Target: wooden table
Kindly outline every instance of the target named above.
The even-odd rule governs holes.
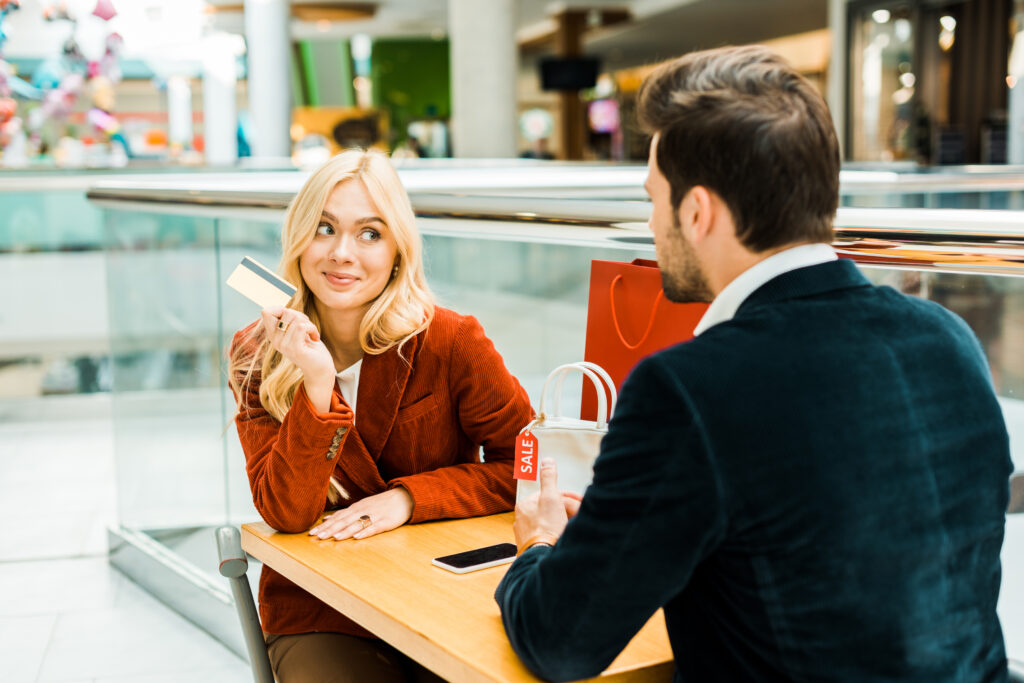
[[[242,526],[242,545],[244,550],[444,678],[455,683],[538,681],[522,664],[507,641],[493,593],[509,565],[458,575],[431,565],[432,558],[506,541],[513,542],[512,512],[487,517],[409,525],[360,541],[322,541],[306,534],[281,534],[261,522]],[[674,668],[662,612],[658,611],[598,680],[612,682],[670,682]]]

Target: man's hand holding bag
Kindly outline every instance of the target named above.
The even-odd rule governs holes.
[[[599,365],[584,362],[562,365],[550,373],[543,387],[537,417],[518,436],[513,476],[518,480],[517,502],[540,490],[538,478],[540,458],[552,458],[557,466],[559,490],[582,495],[592,480],[594,462],[599,453],[601,440],[607,432],[607,422],[613,412],[617,398],[616,388],[610,377]],[[561,398],[565,377],[573,372],[580,372],[594,384],[597,396],[597,419],[592,422],[562,415]],[[553,389],[554,399],[550,414],[547,410],[549,389]]]

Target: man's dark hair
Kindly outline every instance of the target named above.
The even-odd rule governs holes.
[[[832,242],[832,222],[838,203],[840,158],[838,143],[827,105],[811,85],[777,54],[761,46],[723,48],[691,53],[658,67],[645,81],[639,93],[638,113],[641,125],[649,134],[660,134],[655,157],[659,168],[671,185],[671,203],[675,210],[692,187],[701,185],[717,193],[727,205],[734,219],[738,240],[751,251],[758,252],[796,242]]]

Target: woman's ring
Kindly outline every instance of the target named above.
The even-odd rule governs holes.
[[[289,322],[283,320],[279,320],[277,324],[277,328],[283,332],[287,330],[290,324]]]
[[[362,528],[365,529],[372,525],[372,521],[369,515],[364,514],[359,517],[358,520],[362,525]]]

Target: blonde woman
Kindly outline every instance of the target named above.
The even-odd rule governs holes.
[[[235,335],[230,353],[230,382],[238,403],[236,423],[256,507],[268,525],[289,534],[305,531],[322,539],[362,539],[412,522],[490,514],[511,509],[515,498],[511,468],[515,437],[532,416],[528,398],[474,318],[435,306],[423,273],[421,245],[408,197],[388,159],[379,153],[354,150],[336,156],[312,174],[290,205],[283,227],[280,274],[299,288],[287,307],[263,310],[260,319]],[[260,579],[259,604],[272,665],[279,682],[435,680],[433,675],[266,566]]]

